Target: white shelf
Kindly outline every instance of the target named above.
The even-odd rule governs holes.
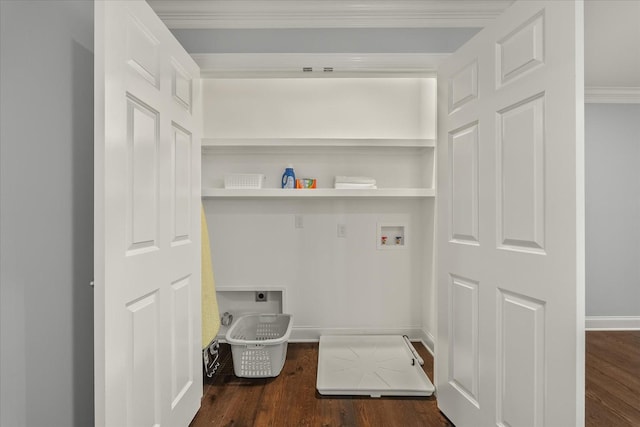
[[[354,138],[202,138],[202,149],[215,148],[244,147],[399,147],[422,148],[435,147],[435,139],[376,139]]]
[[[435,190],[422,188],[403,188],[395,189],[391,188],[373,189],[333,189],[329,188],[319,189],[278,189],[274,188],[258,189],[243,189],[237,190],[218,188],[202,188],[202,198],[314,198],[356,198],[360,197],[371,198],[427,198],[435,196]]]

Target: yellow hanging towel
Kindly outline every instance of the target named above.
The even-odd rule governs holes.
[[[202,270],[202,349],[206,348],[216,336],[220,327],[220,318],[215,288],[215,284],[212,265],[209,235],[204,208],[202,205],[201,210],[201,214]]]

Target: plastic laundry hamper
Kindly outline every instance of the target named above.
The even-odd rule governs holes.
[[[235,375],[239,377],[256,378],[277,377],[281,371],[285,363],[288,342],[292,327],[292,316],[288,314],[253,314],[240,317],[226,333],[226,341],[231,345],[234,371]]]

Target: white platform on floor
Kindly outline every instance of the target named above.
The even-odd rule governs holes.
[[[317,378],[317,391],[323,395],[364,395],[373,397],[390,396],[429,396],[436,390],[401,335],[350,335],[348,336],[320,336]]]

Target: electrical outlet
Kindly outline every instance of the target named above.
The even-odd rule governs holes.
[[[296,229],[300,229],[304,228],[304,224],[303,217],[302,215],[295,215],[294,219],[295,227]]]
[[[346,225],[344,224],[338,224],[337,227],[337,237],[340,238],[346,238]]]
[[[256,291],[255,294],[255,301],[258,302],[267,302],[267,292],[265,291]]]

